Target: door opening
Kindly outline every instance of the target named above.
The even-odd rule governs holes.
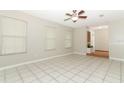
[[[87,55],[92,56],[102,57],[109,58],[109,42],[108,33],[109,35],[108,30],[108,25],[107,27],[105,26],[99,26],[101,27],[90,28],[88,32],[87,30]]]

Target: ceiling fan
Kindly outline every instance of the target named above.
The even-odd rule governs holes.
[[[78,10],[74,10],[72,11],[73,13],[72,14],[68,13],[64,14],[70,17],[64,20],[65,21],[66,21],[71,19],[74,23],[77,22],[78,19],[86,19],[88,17],[86,16],[80,16],[84,13],[86,12],[83,10],[82,10],[78,12],[76,11]]]

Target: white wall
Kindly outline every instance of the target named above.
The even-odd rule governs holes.
[[[101,28],[103,29],[98,29],[94,30],[95,34],[95,50],[98,50],[109,51],[109,32],[107,28]]]
[[[28,33],[27,53],[25,54],[8,55],[6,56],[0,56],[0,67],[2,67],[12,65],[18,64],[29,61],[40,59],[53,56],[60,55],[68,53],[72,53],[73,49],[73,47],[71,48],[65,49],[64,46],[64,39],[65,39],[64,37],[67,31],[72,31],[73,34],[72,28],[69,28],[55,23],[40,19],[36,17],[34,17],[24,13],[16,11],[0,11],[0,15],[2,15],[12,17],[19,19],[24,20],[28,22],[28,31],[27,35]],[[57,35],[57,40],[56,38],[57,42],[56,49],[54,50],[49,51],[45,50],[45,34],[46,28],[51,28],[55,30]]]
[[[73,37],[74,43],[74,51],[73,49],[74,53],[82,54],[85,54],[86,53],[87,45],[87,36],[86,38],[87,34],[86,30],[87,32],[86,28],[78,28],[80,29],[76,29],[75,28]]]
[[[109,40],[110,38],[110,58],[120,59],[124,61],[124,20],[120,20],[122,21],[117,21],[110,24],[109,25],[110,30],[109,28],[110,31],[109,36],[110,36]]]

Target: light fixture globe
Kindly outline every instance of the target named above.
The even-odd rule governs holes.
[[[77,21],[78,19],[78,17],[76,16],[71,18],[73,22],[74,21]]]

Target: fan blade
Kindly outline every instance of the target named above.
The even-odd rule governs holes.
[[[66,13],[67,16],[72,16],[72,14]]]
[[[77,16],[80,18],[84,18],[84,19],[88,17],[86,16]]]
[[[77,11],[78,10],[73,10],[73,13],[76,13]]]
[[[63,20],[66,21],[72,18],[68,18]]]
[[[85,12],[86,11],[82,10],[77,14],[79,15]]]

